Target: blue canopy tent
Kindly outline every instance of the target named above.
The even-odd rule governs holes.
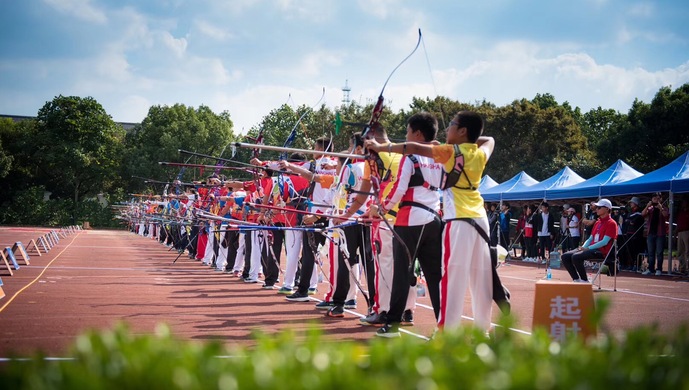
[[[680,193],[689,192],[689,150],[682,155],[667,165],[635,179],[613,185],[602,187],[601,192],[602,196],[633,195],[644,193],[661,192]]]
[[[634,195],[643,193],[662,192],[669,192],[669,209],[673,211],[674,205],[674,193],[689,193],[689,150],[667,165],[638,178],[614,185],[606,186],[602,188],[601,194],[605,196],[630,195]],[[674,216],[671,211],[669,221],[670,234],[668,236],[668,251],[669,255],[668,268],[668,273],[672,272],[672,239],[674,227]]]
[[[549,178],[541,182],[528,187],[522,190],[511,190],[503,193],[502,200],[535,200],[546,199],[546,191],[555,189],[566,188],[585,181],[585,179],[580,176],[570,168],[567,166]]]
[[[497,186],[499,183],[497,182],[489,176],[485,175],[486,176],[483,176],[479,184],[478,189],[480,193],[482,193],[493,187]]]
[[[603,186],[610,186],[637,178],[643,175],[621,160],[616,162],[604,171],[589,179],[574,185],[564,188],[545,190],[545,198],[550,200],[567,199],[592,198],[600,198]]]
[[[502,201],[503,197],[503,193],[512,190],[518,191],[523,190],[535,184],[540,183],[534,179],[523,171],[522,171],[510,179],[494,187],[490,188],[485,192],[480,193],[485,201]]]

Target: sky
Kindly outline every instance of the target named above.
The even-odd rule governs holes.
[[[500,106],[544,92],[585,111],[599,107],[627,112],[636,98],[648,103],[662,86],[676,88],[689,81],[689,1],[584,0],[489,0],[483,1],[441,0],[410,1],[380,0],[6,0],[0,4],[0,114],[35,116],[42,106],[59,95],[95,98],[117,122],[142,122],[151,106],[182,104],[193,107],[207,106],[217,113],[229,111],[236,132],[243,133],[260,123],[264,116],[285,103],[294,107],[316,105],[325,87],[324,104],[334,108],[342,104],[344,83],[351,89],[350,99],[363,105],[376,100],[389,73],[412,51],[422,30],[422,45],[393,75],[383,94],[392,110],[407,109],[413,98],[444,96],[469,104],[485,100]]]

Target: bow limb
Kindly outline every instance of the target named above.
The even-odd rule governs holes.
[[[325,91],[326,93],[325,87],[323,87],[321,96],[317,103],[312,106],[302,114],[294,125],[289,134],[283,146],[285,148],[290,148],[296,138],[297,133],[297,129],[299,125],[304,118],[309,112],[314,111],[317,106],[322,102],[325,96]],[[280,156],[280,160],[283,160],[287,159],[287,152],[283,152]]]

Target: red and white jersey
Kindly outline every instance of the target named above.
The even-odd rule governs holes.
[[[347,188],[357,191],[361,190],[364,179],[368,179],[365,175],[365,162],[353,162],[342,167],[340,174],[331,187],[332,201],[337,214],[343,213],[346,209],[350,207],[357,195],[356,192],[347,191]],[[357,212],[360,215],[367,212],[370,201],[370,196],[365,204],[361,206]]]
[[[330,157],[323,156],[316,160],[315,161],[315,168],[314,173],[321,175],[337,175],[336,169],[337,161]],[[332,205],[332,198],[330,192],[330,188],[325,187],[324,188],[320,182],[316,181],[311,196],[312,202],[316,204],[323,204]],[[325,213],[328,209],[327,207],[317,206],[313,206],[310,211],[317,213]],[[309,165],[306,165],[305,168],[310,169]]]
[[[440,194],[438,190],[442,179],[442,166],[431,158],[418,155],[413,156],[418,162],[417,168],[409,156],[404,156],[400,163],[395,184],[383,203],[384,209],[389,210],[399,203],[395,225],[400,226],[420,226],[431,222],[438,217],[437,213],[440,209]],[[423,178],[423,183],[414,183],[413,179],[418,168]],[[430,209],[410,205],[405,202],[413,202],[425,206]],[[434,209],[435,213],[429,211]]]

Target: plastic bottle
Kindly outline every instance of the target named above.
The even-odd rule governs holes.
[[[547,280],[551,280],[552,278],[552,274],[551,269],[549,266],[547,269],[546,278]]]

